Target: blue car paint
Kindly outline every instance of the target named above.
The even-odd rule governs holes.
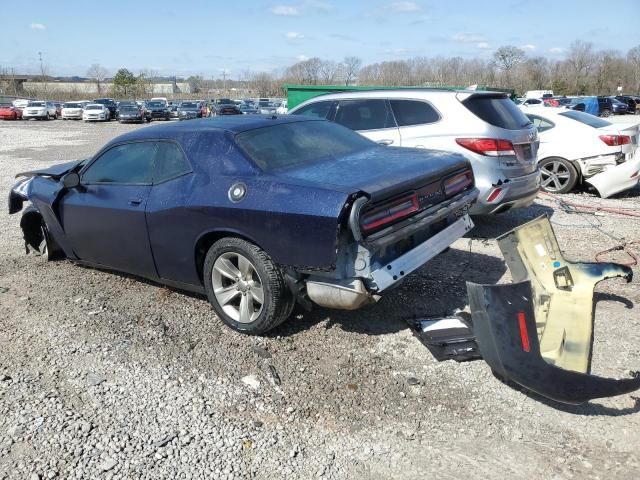
[[[316,121],[299,117],[240,116],[199,120],[136,130],[112,140],[95,155],[94,159],[113,146],[128,142],[147,140],[175,141],[181,146],[193,168],[192,172],[153,186],[95,185],[69,190],[64,189],[59,179],[66,171],[80,166],[73,162],[35,173],[29,198],[42,215],[52,236],[69,258],[112,268],[171,283],[203,288],[196,259],[197,243],[208,234],[231,234],[243,237],[264,249],[277,264],[307,269],[332,269],[336,260],[337,237],[354,194],[364,191],[377,200],[421,177],[442,176],[443,172],[469,166],[461,156],[421,150],[388,149],[373,143],[371,149],[349,160],[330,160],[284,172],[265,174],[235,145],[234,136],[241,131],[289,122]],[[247,195],[238,203],[231,202],[227,192],[239,181],[247,186]],[[139,205],[127,204],[130,198],[140,199]],[[91,159],[80,168],[80,176],[91,163]]]

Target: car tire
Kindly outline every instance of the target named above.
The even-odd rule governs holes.
[[[550,193],[559,194],[567,193],[575,187],[579,177],[578,172],[572,163],[565,159],[558,157],[550,157],[540,161],[539,165],[541,176],[541,189],[546,192]]]
[[[600,117],[609,117],[611,115],[611,111],[608,109],[604,109],[601,113]]]
[[[232,236],[217,241],[210,248],[205,258],[203,272],[205,291],[214,310],[221,320],[236,331],[252,335],[260,335],[274,328],[286,320],[291,315],[295,303],[295,299],[288,288],[282,271],[263,250],[244,240]]]

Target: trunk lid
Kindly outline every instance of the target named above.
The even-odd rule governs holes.
[[[630,143],[621,145],[621,151],[625,156],[625,160],[632,160],[637,154],[637,150],[639,146],[640,128],[640,124],[636,123],[614,123],[597,129],[601,131],[605,134],[609,134],[626,135],[630,137]]]
[[[285,176],[324,186],[330,185],[342,189],[361,191],[367,194],[374,203],[437,181],[454,172],[471,168],[469,163],[463,155],[441,151],[409,148],[374,147],[350,155],[289,169],[280,173]]]

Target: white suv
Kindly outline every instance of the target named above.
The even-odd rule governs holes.
[[[23,119],[26,120],[34,118],[39,119],[44,119],[48,120],[57,118],[57,112],[56,107],[54,103],[49,101],[30,101],[27,105],[23,110]]]
[[[504,93],[421,89],[382,89],[378,90],[355,91],[317,96],[291,109],[289,113],[322,118],[342,124],[381,144],[395,146],[425,148],[459,152],[471,161],[480,196],[470,212],[476,214],[500,213],[515,207],[525,207],[532,203],[540,187],[540,176],[537,164],[538,137],[536,128]]]

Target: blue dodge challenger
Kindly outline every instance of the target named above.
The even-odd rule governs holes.
[[[474,226],[466,212],[477,196],[470,164],[458,154],[418,149],[388,148],[375,143],[346,128],[327,121],[299,117],[241,116],[201,120],[142,128],[113,139],[91,158],[20,174],[21,178],[9,194],[9,213],[23,212],[20,222],[27,248],[44,254],[50,259],[65,257],[77,263],[129,273],[178,288],[205,293],[218,316],[233,329],[252,334],[262,334],[289,318],[295,303],[353,310],[379,300],[381,293],[438,254]]]

